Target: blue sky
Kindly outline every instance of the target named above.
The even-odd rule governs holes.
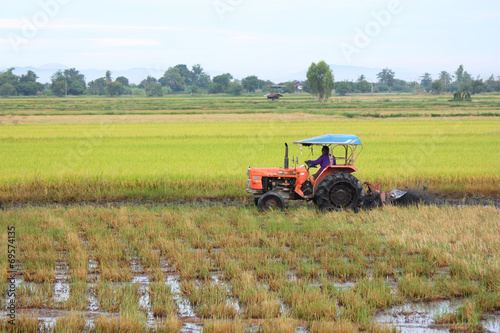
[[[41,67],[46,64],[55,63],[82,69],[92,68],[117,70],[138,67],[165,69],[180,63],[190,66],[199,63],[207,70],[214,72],[229,72],[238,78],[255,74],[262,78],[275,78],[281,75],[303,71],[313,62],[323,60],[331,64],[383,68],[405,69],[417,73],[447,71],[454,72],[461,63],[472,75],[500,75],[500,45],[498,35],[500,28],[500,4],[498,0],[471,1],[425,0],[317,1],[279,0],[274,1],[252,0],[185,0],[181,1],[139,0],[23,0],[4,3],[0,18],[0,67],[23,66]]]

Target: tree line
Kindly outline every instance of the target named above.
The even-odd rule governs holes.
[[[395,78],[395,72],[388,68],[383,69],[377,76],[378,82],[368,82],[364,75],[360,75],[356,81],[344,81],[334,82],[334,76],[328,65],[322,60],[318,64],[312,63],[307,74],[307,80],[302,82],[296,81],[281,82],[277,85],[269,80],[263,80],[254,75],[248,76],[240,80],[235,79],[229,72],[212,77],[198,64],[188,68],[184,63],[168,68],[160,79],[149,75],[138,84],[131,84],[125,76],[119,76],[114,79],[111,71],[106,71],[103,77],[87,82],[84,75],[74,68],[56,71],[52,76],[50,83],[43,84],[38,82],[36,73],[30,70],[25,74],[19,76],[14,74],[12,68],[0,73],[0,95],[5,97],[10,96],[32,96],[41,94],[48,96],[89,95],[105,95],[109,96],[128,95],[162,96],[168,94],[195,94],[206,93],[211,94],[226,93],[234,95],[239,95],[244,92],[252,93],[257,91],[270,92],[274,89],[280,89],[276,92],[292,93],[300,91],[296,87],[301,86],[301,91],[316,93],[321,100],[326,100],[331,94],[332,88],[339,94],[377,92],[414,92],[423,91],[437,93],[446,92],[467,91],[473,94],[484,92],[500,91],[500,76],[495,79],[493,75],[486,81],[478,77],[474,79],[461,64],[452,76],[444,70],[439,74],[439,78],[434,81],[429,73],[424,73],[420,78],[420,82],[415,81],[411,82]]]
[[[453,75],[445,71],[441,71],[437,79],[433,80],[431,74],[425,73],[420,77],[420,81],[408,81],[397,79],[394,72],[387,67],[377,74],[378,81],[373,83],[367,82],[365,76],[361,75],[356,82],[350,81],[341,81],[335,83],[335,89],[338,94],[343,95],[356,92],[360,93],[371,92],[398,92],[402,93],[419,92],[429,92],[439,94],[444,92],[453,93],[458,91],[469,92],[473,94],[484,92],[496,92],[500,91],[500,75],[496,79],[492,74],[486,81],[479,77],[474,78],[468,72],[464,70],[464,66],[460,65]]]

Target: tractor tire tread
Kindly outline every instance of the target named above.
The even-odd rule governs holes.
[[[360,208],[363,204],[364,193],[362,184],[360,182],[356,177],[349,173],[343,172],[336,172],[338,173],[333,173],[325,177],[319,186],[314,199],[315,202],[320,208],[328,210],[334,210],[351,209],[356,210]],[[340,207],[333,204],[330,199],[330,190],[338,184],[347,184],[353,188],[355,194],[353,199],[344,207]]]

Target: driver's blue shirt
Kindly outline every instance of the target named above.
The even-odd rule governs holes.
[[[318,165],[319,163],[320,167],[319,172],[323,171],[324,168],[330,165],[329,154],[322,154],[316,161],[309,160],[305,162],[309,162],[309,164]],[[333,165],[336,165],[336,161],[334,155],[333,158]]]

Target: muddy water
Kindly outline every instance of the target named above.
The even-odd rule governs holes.
[[[177,275],[169,275],[166,280],[166,285],[170,287],[175,301],[179,311],[179,317],[184,318],[192,318],[196,317],[194,310],[188,298],[184,296],[183,297],[181,293],[180,282],[180,275]]]
[[[211,275],[211,279],[216,283],[224,287],[228,293],[232,293],[232,286],[228,283],[224,281],[223,273],[219,272]],[[241,308],[237,299],[233,298],[228,298],[225,303],[235,309],[237,313],[241,313]]]
[[[146,325],[150,327],[156,326],[156,322],[153,313],[152,306],[150,302],[149,282],[150,284],[149,276],[145,274],[141,275],[136,275],[132,277],[132,283],[138,283],[139,285],[138,291],[139,295],[139,307],[146,311],[147,318]]]
[[[96,284],[92,282],[88,283],[88,288],[86,294],[87,299],[89,303],[88,310],[91,311],[97,311],[99,307],[99,302],[96,289]],[[98,268],[98,261],[91,258],[89,258],[87,268],[88,272],[87,277],[87,281],[99,281],[99,274],[97,270]]]
[[[182,327],[181,329],[181,333],[201,333],[203,330],[203,326],[200,325],[196,323],[190,322],[185,322]]]
[[[443,325],[439,325],[435,324],[435,318],[441,315],[454,312],[464,302],[461,300],[443,300],[445,301],[425,302],[411,303],[400,305],[384,311],[374,316],[374,321],[383,324],[390,324],[398,328],[403,332],[414,333],[428,333],[449,332],[449,328]],[[500,332],[500,314],[495,315],[488,315],[487,320],[483,320],[482,324],[486,331],[496,333]]]
[[[186,320],[181,328],[181,332],[186,333],[198,333],[203,331],[203,326],[195,322],[188,320],[197,320],[200,318],[197,318],[193,308],[188,298],[182,295],[180,284],[180,275],[175,274],[171,274],[167,276],[165,284],[171,289],[173,296],[175,302],[179,312],[179,317]]]
[[[70,278],[68,273],[69,271],[69,264],[65,261],[56,262],[55,277],[56,281],[54,287],[54,293],[53,300],[55,304],[61,304],[68,300],[69,296],[70,289],[69,278]]]

